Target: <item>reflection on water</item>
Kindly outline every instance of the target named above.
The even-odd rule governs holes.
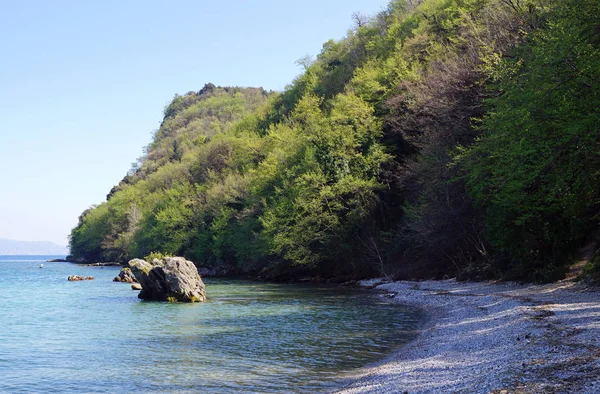
[[[3,323],[3,339],[0,343],[0,392],[233,392],[306,392],[325,391],[336,385],[343,374],[382,358],[394,348],[413,338],[422,317],[415,309],[386,303],[366,291],[308,286],[298,286],[206,279],[208,302],[198,304],[170,304],[139,301],[129,285],[111,282],[119,268],[83,267],[65,263],[46,263],[44,269],[39,269],[40,260],[29,258],[29,262],[0,259],[0,319]],[[93,275],[97,280],[82,282],[66,282],[69,274]]]

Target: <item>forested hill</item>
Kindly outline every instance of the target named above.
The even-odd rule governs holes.
[[[593,0],[394,0],[379,14],[368,18],[355,13],[355,26],[341,41],[327,41],[318,57],[299,60],[306,70],[280,94],[245,88],[222,88],[209,84],[200,91],[176,97],[165,110],[164,119],[142,158],[110,193],[107,201],[84,212],[69,241],[73,257],[90,261],[130,259],[156,253],[185,256],[200,265],[273,278],[308,276],[341,279],[381,274],[400,278],[449,277],[545,280],[557,279],[598,227],[600,200],[600,2]]]

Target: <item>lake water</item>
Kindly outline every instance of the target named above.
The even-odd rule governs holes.
[[[382,359],[394,349],[413,338],[422,318],[421,311],[387,303],[367,291],[308,286],[284,285],[239,281],[206,279],[208,302],[193,304],[173,304],[140,301],[129,285],[110,281],[119,273],[119,267],[88,267],[65,263],[46,263],[46,257],[0,257],[0,392],[19,393],[115,393],[148,392],[188,393],[203,392],[325,392],[339,385],[341,380],[365,365]],[[93,281],[67,282],[67,275],[95,276]]]

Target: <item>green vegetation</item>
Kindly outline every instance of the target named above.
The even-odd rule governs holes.
[[[500,277],[547,280],[555,277],[582,241],[597,227],[600,204],[600,81],[600,8],[595,0],[396,0],[373,19],[355,15],[356,25],[343,40],[326,42],[317,58],[300,60],[306,71],[280,94],[249,88],[220,88],[208,83],[201,91],[175,97],[164,111],[164,120],[144,154],[108,196],[107,201],[83,213],[71,236],[71,252],[76,259],[121,261],[151,254],[183,255],[200,265],[275,278],[310,276],[346,278],[381,274],[406,278],[456,276],[468,278]]]
[[[595,256],[585,265],[580,279],[584,279],[597,284],[600,283],[600,251],[597,251]]]
[[[584,1],[556,1],[545,15],[544,27],[531,32],[520,46],[511,52],[512,56],[497,63],[490,73],[494,88],[501,93],[486,102],[490,107],[481,124],[482,135],[476,143],[465,149],[459,161],[463,166],[472,196],[486,210],[485,223],[489,240],[503,256],[502,270],[515,276],[543,279],[561,266],[581,241],[597,227],[600,201],[600,2]]]

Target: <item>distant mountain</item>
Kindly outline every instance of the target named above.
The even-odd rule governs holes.
[[[5,239],[0,239],[0,255],[67,255],[68,251],[66,246],[62,246],[51,242],[43,241],[20,241]]]

